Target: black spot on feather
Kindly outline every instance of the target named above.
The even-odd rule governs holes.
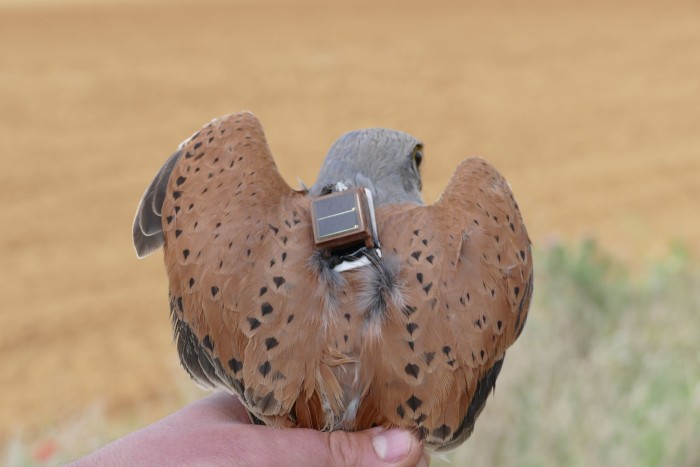
[[[234,373],[234,374],[239,372],[243,367],[243,363],[240,361],[234,358],[233,358],[228,361],[228,364],[230,368]]]
[[[214,347],[214,345],[209,335],[206,335],[203,340],[203,343],[204,347],[211,351],[213,351]]]
[[[412,364],[407,364],[405,368],[405,373],[411,376],[412,376],[417,379],[420,371],[418,365]]]
[[[432,436],[436,438],[444,440],[448,438],[452,432],[451,428],[445,424],[444,424],[432,431]]]
[[[403,407],[403,405],[398,405],[396,410],[398,415],[403,419],[405,416],[405,411]]]
[[[415,412],[422,404],[422,400],[418,398],[417,398],[414,393],[406,402],[406,404]]]
[[[269,361],[265,361],[265,362],[261,364],[258,368],[258,369],[260,373],[263,377],[267,376],[271,369],[271,364]]]
[[[260,322],[258,319],[254,318],[247,318],[247,320],[250,326],[250,329],[251,331],[259,327],[261,323]]]

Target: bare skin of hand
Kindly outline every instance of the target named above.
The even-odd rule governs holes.
[[[72,466],[172,465],[281,466],[316,466],[427,467],[430,461],[421,444],[407,431],[395,429],[387,430],[379,428],[353,433],[339,431],[327,433],[306,429],[278,429],[251,424],[245,409],[236,397],[222,393],[216,393],[191,404],[159,421],[113,442],[85,457],[74,462]]]

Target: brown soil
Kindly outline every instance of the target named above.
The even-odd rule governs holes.
[[[0,439],[23,428],[32,430],[55,423],[102,400],[111,414],[146,413],[152,418],[177,405],[187,378],[178,366],[170,336],[165,280],[160,253],[142,262],[135,259],[129,231],[138,199],[154,173],[179,142],[215,116],[246,108],[260,116],[285,177],[296,184],[297,176],[311,183],[326,149],[339,134],[358,127],[385,126],[411,131],[426,142],[425,189],[428,201],[436,199],[458,161],[468,155],[484,154],[509,177],[535,242],[540,244],[553,234],[569,239],[592,233],[624,260],[659,254],[677,237],[700,252],[700,216],[694,202],[700,190],[700,12],[697,3],[584,2],[563,8],[560,2],[437,2],[431,1],[289,2],[271,1],[148,3],[74,5],[0,4],[0,177],[1,213],[0,324]]]

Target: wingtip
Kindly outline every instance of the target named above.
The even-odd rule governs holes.
[[[163,245],[163,237],[162,233],[150,236],[147,236],[142,233],[134,237],[134,242],[133,244],[137,259],[142,259],[148,256]]]
[[[132,240],[137,259],[142,259],[149,255],[161,246],[163,245],[164,238],[161,230],[153,234],[147,234],[142,228],[140,220],[140,212],[143,203],[141,203],[134,219],[132,227]]]
[[[149,252],[145,252],[140,249],[139,246],[135,245],[134,246],[136,258],[140,260],[143,259],[150,254]]]

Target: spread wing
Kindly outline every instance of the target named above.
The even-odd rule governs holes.
[[[241,113],[215,120],[194,135],[168,160],[144,195],[134,225],[134,239],[138,254],[143,255],[163,244],[165,263],[169,279],[171,312],[178,350],[183,365],[193,377],[205,386],[218,386],[237,393],[255,416],[272,425],[288,425],[297,399],[306,400],[312,411],[322,412],[321,400],[330,396],[318,394],[318,386],[329,387],[328,376],[317,367],[324,358],[319,308],[323,307],[323,297],[315,293],[316,278],[309,266],[309,256],[314,246],[306,195],[291,189],[279,174],[258,121],[251,113]]]
[[[366,372],[364,378],[371,382],[366,402],[358,413],[359,425],[373,418],[381,423],[417,428],[429,446],[444,450],[453,447],[468,437],[500,370],[506,350],[520,334],[526,319],[532,292],[532,263],[530,241],[508,183],[494,168],[481,158],[471,158],[460,164],[440,200],[432,206],[391,206],[378,209],[379,230],[385,256],[399,256],[402,263],[403,303],[390,309],[380,344],[383,350],[365,348],[361,362]]]

